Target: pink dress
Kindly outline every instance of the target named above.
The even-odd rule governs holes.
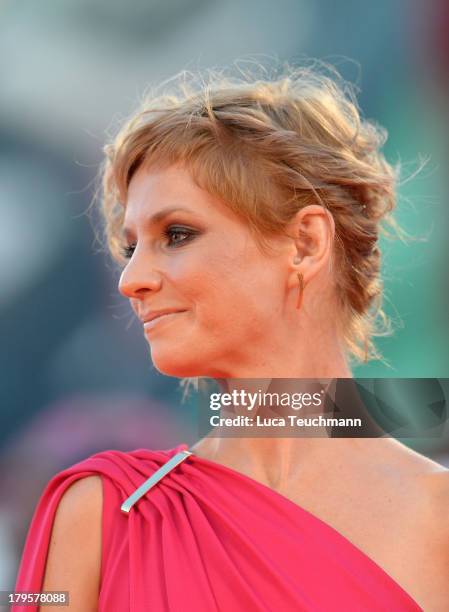
[[[98,610],[102,612],[227,612],[231,611],[260,612],[286,612],[343,610],[347,612],[416,612],[422,609],[403,588],[370,558],[331,526],[267,486],[228,467],[183,451],[189,449],[185,443],[168,450],[103,451],[88,458],[55,475],[45,489],[38,504],[29,530],[16,584],[16,591],[40,591],[54,516],[60,498],[69,485],[79,478],[95,474],[100,475],[103,483],[102,565]],[[137,501],[131,497],[126,509],[125,500],[172,458],[177,465],[157,474],[158,482]],[[14,605],[13,612],[36,612],[38,607]]]

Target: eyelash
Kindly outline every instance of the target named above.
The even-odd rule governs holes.
[[[174,234],[182,234],[186,236],[186,238],[180,241],[168,243],[171,248],[176,248],[180,245],[190,240],[195,236],[195,232],[182,227],[176,226],[169,226],[163,231],[163,236],[169,240]],[[136,245],[133,244],[122,247],[122,254],[126,259],[130,259],[134,252]]]

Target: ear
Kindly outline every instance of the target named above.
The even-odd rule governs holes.
[[[335,222],[330,212],[321,205],[308,205],[299,210],[289,224],[288,233],[293,240],[292,249],[292,272],[296,275],[297,271],[303,274],[305,284],[309,281],[325,266],[330,266],[335,234]]]

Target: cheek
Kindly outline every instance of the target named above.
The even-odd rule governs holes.
[[[217,253],[217,244],[214,249],[204,247],[186,254],[178,261],[176,266],[170,271],[171,281],[181,300],[191,304],[193,309],[210,308],[224,295],[223,286],[233,280],[233,266],[228,263],[224,257]]]
[[[222,343],[228,340],[234,343],[236,338],[250,337],[258,333],[268,325],[276,309],[275,304],[275,291],[273,291],[273,284],[257,281],[254,276],[247,275],[242,270],[228,271],[221,270],[198,276],[187,289],[194,309],[194,321],[202,331],[210,337],[218,337]]]
[[[191,253],[192,257],[184,257],[181,265],[172,270],[172,280],[181,302],[192,309],[192,322],[203,331],[216,336],[229,334],[234,338],[236,334],[252,335],[254,331],[260,332],[278,312],[282,297],[281,276],[275,261],[263,260],[255,247],[249,248],[247,244],[219,244],[217,240],[214,244],[208,243],[208,247]]]

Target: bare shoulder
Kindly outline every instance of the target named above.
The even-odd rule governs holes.
[[[435,528],[439,530],[441,536],[446,535],[446,545],[449,558],[449,470],[437,463],[432,461],[431,465],[427,464],[426,469],[417,475],[416,480],[422,495],[423,501],[428,514],[428,518],[433,521]]]
[[[53,524],[47,559],[44,581],[42,590],[60,590],[69,591],[70,607],[54,607],[55,611],[64,611],[68,609],[74,611],[93,612],[97,610],[101,565],[101,541],[103,494],[101,476],[93,475],[77,479],[63,494],[57,508]]]
[[[365,445],[369,457],[368,485],[372,483],[375,490],[374,501],[380,500],[378,515],[382,517],[380,533],[373,548],[380,547],[379,558],[383,567],[388,567],[390,575],[396,578],[426,611],[449,610],[449,469],[396,440],[389,439],[372,439],[372,443]],[[372,481],[369,477],[371,472],[374,476]]]
[[[414,485],[412,489],[415,500],[415,507],[420,511],[415,516],[414,522],[416,533],[424,559],[423,564],[426,568],[423,574],[424,586],[428,591],[425,601],[429,601],[429,609],[442,610],[449,609],[449,470],[443,466],[427,458],[422,458],[421,467],[414,476]]]
[[[406,486],[411,506],[417,508],[429,528],[438,532],[440,541],[444,544],[444,533],[447,537],[446,546],[449,556],[449,469],[435,461],[407,447],[398,448],[400,456],[397,466]]]
[[[437,498],[443,494],[449,480],[449,469],[441,464],[395,440],[391,449],[393,451],[391,455],[392,463],[396,471],[411,487],[414,483],[417,488],[423,493],[427,492],[431,498],[436,495]]]
[[[449,470],[438,463],[426,457],[420,457],[415,462],[409,476],[410,489],[410,496],[407,500],[409,508],[405,508],[401,518],[408,529],[412,546],[407,549],[410,559],[414,559],[413,568],[409,572],[414,575],[413,582],[416,588],[417,600],[423,602],[423,610],[449,610]]]

